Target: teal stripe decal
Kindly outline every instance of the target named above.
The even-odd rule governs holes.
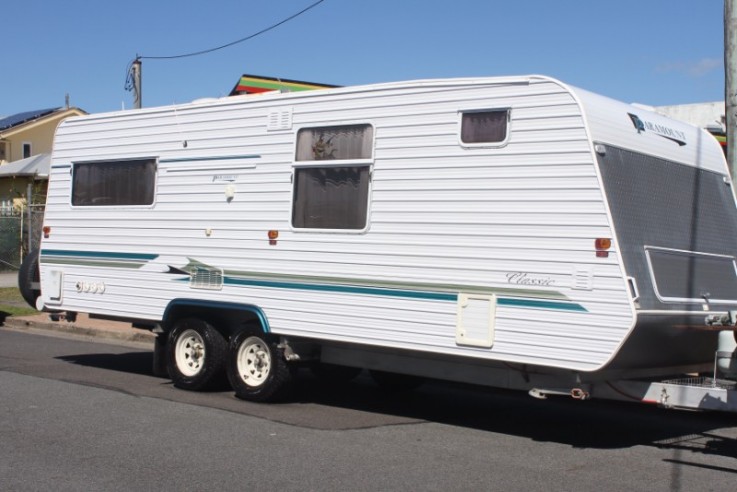
[[[99,252],[77,251],[43,249],[40,253],[41,257],[50,256],[84,259],[103,259],[124,260],[147,261],[156,259],[159,255],[155,254],[130,253],[114,252]]]
[[[434,292],[413,291],[371,287],[342,285],[320,284],[305,284],[262,280],[236,279],[231,277],[227,277],[223,280],[228,284],[285,289],[292,289],[327,292],[334,292],[369,295],[377,295],[406,298],[431,300],[450,301],[455,302],[457,299],[457,294]]]
[[[71,164],[63,164],[61,165],[57,165],[51,166],[51,169],[68,169],[72,167]]]
[[[202,161],[213,161],[228,160],[249,159],[253,159],[260,158],[260,155],[237,155],[233,156],[224,156],[194,157],[175,158],[171,158],[159,159],[159,162],[164,163],[168,163]]]
[[[263,287],[281,289],[291,289],[324,292],[332,292],[393,297],[426,300],[457,302],[457,293],[403,290],[374,287],[326,284],[310,284],[247,279],[228,277],[224,277],[224,283],[228,284],[255,287]],[[547,300],[504,297],[497,297],[497,305],[504,306],[538,309],[547,309],[580,312],[588,312],[581,304]],[[180,279],[186,282],[190,279]]]
[[[498,305],[506,306],[532,308],[562,310],[580,312],[588,312],[584,307],[579,304],[573,303],[568,303],[556,301],[550,301],[535,299],[507,298],[498,297],[497,302]]]

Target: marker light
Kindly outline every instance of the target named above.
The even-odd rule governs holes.
[[[50,226],[43,226],[42,230],[44,238],[49,238],[51,229]]]
[[[606,258],[610,255],[608,250],[611,248],[611,238],[597,238],[595,241],[596,257],[602,258]]]

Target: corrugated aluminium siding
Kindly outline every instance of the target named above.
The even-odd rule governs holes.
[[[170,299],[186,297],[249,303],[264,308],[272,330],[279,333],[586,370],[598,368],[612,356],[633,322],[615,250],[608,259],[594,257],[593,238],[612,237],[580,108],[568,90],[553,82],[521,80],[506,84],[388,86],[376,91],[340,89],[317,94],[238,98],[232,101],[81,118],[63,124],[56,137],[46,218],[53,236],[42,244],[45,250],[110,251],[161,255],[144,270],[103,268],[93,265],[65,266],[64,307],[71,310],[158,319]],[[290,231],[291,185],[296,130],[302,126],[370,122],[376,129],[369,213],[369,230],[364,234]],[[222,291],[197,290],[157,270],[189,258],[233,272],[252,272],[308,279],[339,278],[344,284],[389,282],[411,286],[502,290],[522,287],[508,283],[507,274],[518,272],[552,280],[553,286],[537,289],[566,297],[586,311],[499,304],[494,344],[490,350],[455,345],[456,303],[437,300],[226,284]],[[148,208],[72,208],[69,204],[71,162],[146,156],[159,158],[156,203]],[[509,142],[501,148],[462,148],[458,136],[459,110],[512,108]],[[278,108],[292,108],[294,125],[291,131],[266,131],[267,113]],[[594,275],[593,290],[572,290],[574,270],[589,267]],[[227,203],[223,183],[212,181],[215,174],[237,175],[235,198]],[[78,280],[105,282],[104,294],[76,293]],[[267,230],[279,230],[278,246],[268,246]],[[209,160],[171,162],[199,157]]]

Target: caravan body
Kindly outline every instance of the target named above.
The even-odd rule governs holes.
[[[713,360],[717,334],[709,325],[722,323],[737,306],[737,211],[723,154],[717,142],[703,130],[539,76],[434,80],[235,97],[176,106],[87,116],[65,120],[56,133],[40,258],[42,308],[87,313],[170,329],[181,316],[206,318],[227,341],[248,324],[288,342],[311,344],[315,358],[419,374],[413,359],[453,361],[481,367],[501,363],[584,374],[649,373],[701,367]],[[392,366],[382,365],[382,355],[402,360]]]

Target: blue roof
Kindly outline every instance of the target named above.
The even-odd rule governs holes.
[[[0,131],[8,129],[17,126],[26,122],[34,120],[52,113],[58,110],[60,108],[49,108],[40,110],[23,112],[0,119]]]

